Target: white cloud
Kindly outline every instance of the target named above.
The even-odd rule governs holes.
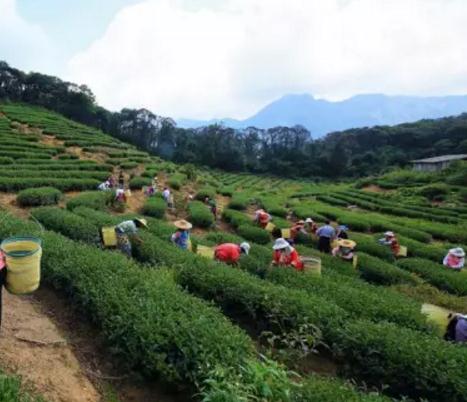
[[[76,55],[69,63],[69,78],[91,86],[101,103],[113,109],[129,106],[145,106],[158,113],[178,117],[206,118],[213,117],[245,117],[273,99],[290,92],[308,92],[322,97],[336,99],[359,93],[416,94],[424,95],[467,93],[467,3],[463,0],[229,0],[222,1],[177,0],[147,0],[139,4],[122,9],[116,16],[103,36],[82,53]]]
[[[11,66],[27,70],[39,71],[50,74],[56,73],[56,53],[48,37],[41,28],[26,21],[18,14],[15,0],[0,0],[0,59],[8,62]]]

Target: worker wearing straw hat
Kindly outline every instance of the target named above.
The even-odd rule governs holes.
[[[138,229],[143,227],[148,228],[146,219],[142,218],[135,218],[137,219],[123,221],[115,227],[116,237],[117,235],[117,248],[126,255],[130,257],[132,256],[132,247],[130,239],[131,235],[132,239],[141,243],[142,242],[141,238],[137,237]]]
[[[305,230],[310,234],[315,234],[318,229],[318,225],[314,222],[312,218],[308,217],[305,221]]]
[[[456,247],[449,250],[447,254],[444,258],[443,261],[443,265],[451,269],[459,271],[464,267],[465,259],[465,254],[464,250],[460,247]]]
[[[300,271],[304,269],[304,265],[299,256],[295,248],[290,245],[284,238],[280,238],[275,241],[273,248],[273,260],[271,264],[281,266],[290,266]]]
[[[292,225],[290,229],[290,236],[289,243],[294,244],[299,233],[306,235],[307,235],[307,233],[305,229],[305,221],[303,220],[299,220]]]
[[[385,245],[390,246],[394,256],[398,256],[400,251],[400,245],[398,240],[394,232],[390,231],[388,231],[384,233],[384,238],[379,239],[379,243]]]
[[[338,257],[339,257],[347,261],[352,261],[354,256],[354,252],[353,252],[356,245],[354,241],[346,239],[340,239],[337,241],[337,245],[332,251],[332,255]]]
[[[190,234],[189,232],[192,227],[191,223],[183,219],[173,222],[177,230],[171,237],[171,241],[180,248],[185,250],[189,249],[190,241]]]

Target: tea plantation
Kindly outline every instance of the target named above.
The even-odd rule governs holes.
[[[440,173],[425,174],[399,171],[354,182],[322,183],[225,172],[166,162],[103,133],[40,108],[16,104],[0,104],[0,163],[0,238],[19,235],[35,235],[43,239],[42,284],[66,296],[106,339],[108,351],[148,381],[162,381],[189,393],[194,401],[253,401],[370,402],[398,400],[457,402],[467,401],[467,348],[444,340],[436,327],[422,312],[422,304],[428,303],[461,313],[467,313],[467,274],[447,271],[441,262],[449,247],[467,247],[466,164],[459,163]],[[349,237],[357,242],[358,266],[319,252],[316,237],[302,235],[297,238],[299,254],[322,258],[322,276],[285,268],[270,268],[273,240],[269,232],[253,223],[254,211],[259,207],[268,210],[276,227],[289,228],[295,220],[311,217],[320,225],[327,220],[349,227]],[[193,252],[200,246],[211,247],[220,243],[250,241],[252,251],[235,268],[174,246],[169,239],[174,230],[173,221],[184,217],[194,224],[192,236]],[[133,259],[101,245],[100,228],[144,215],[149,227],[141,230],[141,242],[133,243]],[[118,176],[121,171],[130,194],[126,203],[115,203],[113,192],[97,192],[97,186],[111,175]],[[407,247],[407,258],[397,258],[377,241],[387,229],[396,232],[402,245]],[[156,175],[160,187],[169,186],[174,194],[174,207],[169,209],[159,195],[145,197],[144,190]],[[0,387],[13,395],[7,401],[19,401],[18,380],[0,378]],[[216,200],[219,215],[216,220],[204,202],[206,196]],[[324,370],[319,363],[324,362],[333,370]]]

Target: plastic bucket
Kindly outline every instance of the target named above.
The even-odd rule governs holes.
[[[103,243],[105,247],[116,247],[117,245],[117,238],[115,230],[115,227],[103,227],[101,231],[102,231],[102,235]]]
[[[406,246],[400,246],[399,253],[398,251],[397,257],[407,257],[407,254],[408,250]]]
[[[39,287],[40,281],[40,265],[42,253],[41,240],[34,237],[12,237],[4,240],[0,245],[1,250],[5,253],[7,268],[6,287],[9,292],[20,295],[30,293],[34,291]]]
[[[289,229],[281,229],[281,233],[282,237],[286,239],[290,239],[291,237],[291,230]]]
[[[266,225],[265,230],[268,230],[266,231],[271,232],[275,229],[275,225],[272,223],[270,222]]]
[[[304,264],[304,271],[307,272],[320,276],[321,274],[321,259],[317,257],[304,257],[303,256],[302,261]]]

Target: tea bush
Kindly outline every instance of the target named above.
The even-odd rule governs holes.
[[[74,240],[80,240],[91,243],[98,244],[100,243],[98,226],[94,223],[64,209],[53,207],[39,207],[31,210],[31,215],[42,224],[45,228],[62,234]]]
[[[168,185],[173,189],[175,190],[179,190],[183,185],[186,181],[186,176],[183,174],[177,173],[172,175],[171,175],[168,181]]]
[[[0,177],[0,191],[9,192],[15,192],[23,189],[50,186],[58,189],[62,191],[80,191],[94,189],[97,187],[100,182],[94,179],[66,178],[49,178],[45,177],[37,178],[20,178]]]
[[[413,272],[420,276],[429,283],[440,289],[459,296],[467,296],[467,281],[465,277],[458,272],[453,272],[439,263],[438,264],[421,258],[408,258],[403,260],[398,261],[398,266],[408,271]]]
[[[216,191],[211,187],[203,187],[197,191],[195,198],[196,200],[204,202],[206,198],[207,197],[209,197],[211,199],[215,199],[216,193]]]
[[[111,204],[114,198],[114,192],[110,191],[92,191],[88,192],[83,192],[69,200],[66,205],[66,208],[71,211],[78,207],[86,207],[91,208],[97,210],[104,210],[108,208]]]
[[[8,376],[0,371],[0,401],[5,402],[47,402],[39,396],[32,396],[25,392],[23,389],[20,378],[15,376]]]
[[[377,258],[364,253],[358,252],[358,268],[361,274],[362,278],[370,282],[382,285],[389,285],[405,283],[408,284],[417,284],[421,282],[417,277],[401,269],[394,265]]]
[[[143,177],[138,176],[134,177],[130,180],[129,185],[130,189],[135,190],[140,190],[145,186],[149,186],[152,184],[152,180],[153,179],[144,177]]]
[[[225,209],[222,214],[224,220],[229,223],[235,228],[237,228],[242,225],[253,225],[253,220],[243,213],[235,210],[229,209]]]
[[[228,203],[228,208],[236,210],[245,210],[249,204],[250,202],[250,197],[245,193],[235,193],[231,199],[229,205]]]
[[[199,201],[194,201],[189,203],[188,207],[189,215],[189,219],[192,224],[196,226],[207,228],[213,225],[214,221],[213,215],[210,211],[206,205]]]
[[[142,214],[157,218],[163,218],[165,214],[166,208],[167,206],[165,201],[160,197],[155,196],[157,197],[150,197],[146,200],[144,205],[142,209]]]
[[[237,233],[242,237],[250,241],[260,244],[266,244],[270,242],[271,238],[269,232],[261,228],[248,225],[242,225],[237,228]]]
[[[0,157],[0,163],[2,166],[5,165],[9,165],[14,163],[14,159],[11,157]]]
[[[19,192],[16,199],[18,204],[23,207],[29,206],[33,206],[48,205],[58,204],[63,195],[59,190],[52,187],[39,187],[37,188],[26,189]]]

